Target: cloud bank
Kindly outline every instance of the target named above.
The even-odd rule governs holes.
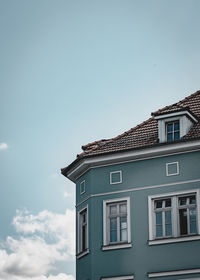
[[[14,238],[10,236],[7,237],[6,241],[0,243],[0,280],[75,280],[73,276],[62,273],[56,275],[52,275],[52,271],[56,270],[56,262],[64,262],[73,260],[75,253],[75,211],[67,209],[64,214],[57,214],[44,210],[37,215],[33,215],[26,211],[17,211],[12,223],[19,234],[19,238]]]

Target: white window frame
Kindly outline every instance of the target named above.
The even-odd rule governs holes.
[[[101,280],[130,280],[134,279],[134,276],[133,275],[129,275],[127,276],[121,276],[115,277],[101,278]]]
[[[165,130],[166,138],[166,142],[172,142],[180,140],[180,121],[179,119],[175,120],[177,119],[170,121],[166,121],[165,124]],[[167,129],[169,124],[172,124],[173,130],[172,128],[172,132],[169,132],[168,133],[168,129]],[[174,138],[175,138],[174,134],[175,136],[175,132],[179,132],[179,139],[175,140]],[[168,135],[169,133],[172,134],[172,140],[170,141],[168,141]],[[177,130],[175,130],[175,123],[178,123],[179,127],[179,129]]]
[[[148,273],[148,278],[167,277],[173,276],[186,275],[190,275],[200,273],[200,269],[185,269],[183,270],[167,271],[156,272]],[[189,278],[193,280],[195,280],[200,279],[200,278]],[[185,279],[185,280],[189,280],[189,279]],[[179,279],[182,280],[184,279]]]
[[[77,257],[79,258],[89,253],[89,233],[88,228],[89,230],[88,213],[88,205],[86,205],[86,206],[78,211],[78,252]],[[86,211],[87,224],[85,225],[87,225],[86,230],[87,228],[87,232],[86,235],[87,233],[86,244],[86,248],[84,251],[82,248],[83,244],[82,241],[82,236],[81,232],[82,228],[81,221],[81,216],[83,212],[84,212]]]
[[[83,180],[80,184],[80,194],[86,193],[85,192],[85,180]],[[83,184],[84,186],[83,191],[81,191],[82,187]]]
[[[180,172],[179,167],[179,162],[168,162],[170,163],[166,163],[166,176],[173,176],[181,174],[178,172]],[[173,173],[169,173],[169,165],[175,165],[176,163],[176,168],[177,172]]]
[[[200,189],[191,189],[193,190],[188,190],[176,192],[154,195],[148,197],[148,205],[149,227],[149,245],[163,244],[168,243],[181,242],[185,241],[198,240],[200,239]],[[196,210],[197,230],[197,234],[193,235],[188,235],[182,236],[179,234],[178,205],[177,206],[178,197],[183,196],[193,195],[194,193],[196,196]],[[172,237],[161,238],[159,239],[155,238],[155,231],[154,210],[154,201],[158,199],[163,199],[170,198],[171,196],[172,200],[172,233]]]
[[[158,136],[160,143],[167,142],[166,128],[166,124],[169,122],[179,121],[180,136],[180,140],[184,135],[186,135],[190,129],[193,125],[193,124],[197,122],[197,120],[187,111],[182,111],[180,112],[170,113],[162,115],[157,116],[153,117],[157,120],[158,120]],[[173,140],[172,142],[169,143],[173,143]]]
[[[102,250],[109,250],[114,249],[127,248],[132,247],[131,240],[131,230],[130,211],[130,197],[126,197],[122,198],[118,198],[106,200],[103,201],[103,245]],[[108,213],[107,208],[108,210],[108,205],[114,203],[120,203],[124,201],[126,201],[127,205],[127,242],[123,242],[109,243],[109,236],[110,230],[109,232],[108,217]]]
[[[120,170],[116,171],[110,172],[110,184],[118,184],[122,183],[122,172],[123,171]],[[117,174],[115,173],[119,173],[120,177],[120,180],[117,182],[113,182],[112,179],[112,174]]]

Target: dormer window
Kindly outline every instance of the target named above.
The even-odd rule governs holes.
[[[175,121],[166,123],[166,138],[167,142],[170,142],[175,141],[180,139],[180,125],[179,120]]]
[[[195,115],[185,108],[184,110],[182,109],[178,111],[174,112],[157,113],[157,114],[152,113],[152,116],[153,114],[155,120],[158,120],[158,135],[159,141],[160,143],[167,142],[172,142],[180,140],[182,137],[186,135],[194,124],[198,121]]]

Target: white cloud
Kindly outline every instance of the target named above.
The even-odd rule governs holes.
[[[61,261],[68,261],[73,260],[75,252],[75,211],[67,209],[64,214],[58,214],[45,210],[34,216],[26,211],[17,211],[16,215],[13,220],[13,224],[16,230],[20,235],[18,239],[8,236],[5,242],[1,243],[0,256],[0,280],[60,280],[74,280],[73,276],[62,273],[55,275],[51,275],[47,276],[49,272],[56,269],[55,263]]]
[[[7,144],[2,142],[1,144],[0,142],[0,150],[4,150],[8,149],[8,145]]]
[[[65,198],[70,197],[71,197],[71,194],[66,191],[64,191],[64,196]]]

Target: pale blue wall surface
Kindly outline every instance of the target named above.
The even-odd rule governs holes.
[[[200,182],[175,184],[181,182],[198,179],[200,178],[200,152],[195,152],[164,157],[132,162],[121,164],[90,169],[90,170],[77,180],[77,204],[90,195],[99,194],[99,196],[92,197],[76,208],[79,210],[88,204],[89,218],[89,245],[90,253],[77,261],[77,280],[96,280],[102,277],[116,276],[134,274],[135,279],[149,279],[146,272],[155,272],[196,268],[200,268],[200,240],[149,246],[148,243],[149,236],[148,217],[148,195],[161,194],[177,191],[195,189],[200,188]],[[127,197],[129,195],[131,207],[130,211],[131,219],[131,234],[132,248],[120,249],[116,250],[102,251],[103,239],[103,200],[115,198]],[[166,177],[166,163],[178,161],[180,168],[180,174],[175,176]],[[110,185],[110,171],[122,170],[123,176],[123,180],[122,184]],[[157,186],[168,183],[174,183],[169,186],[139,190],[129,191],[131,189],[152,186]],[[80,196],[79,185],[82,180],[86,180],[86,193]],[[189,278],[193,276],[184,276],[174,277],[163,277],[171,280]],[[123,193],[107,194],[111,192],[119,190],[129,190]],[[162,278],[155,278],[159,280]]]

